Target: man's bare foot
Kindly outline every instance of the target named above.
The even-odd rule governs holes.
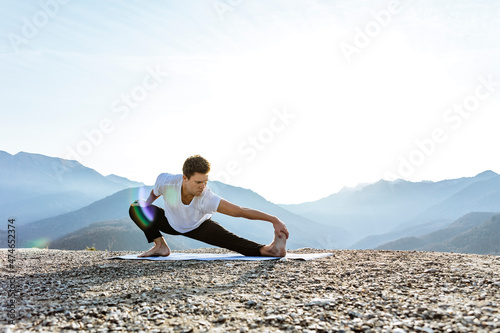
[[[154,247],[147,251],[137,256],[138,257],[150,257],[165,256],[169,256],[171,251],[170,250],[170,249],[163,238],[164,237],[160,237],[156,239],[154,239],[155,245]]]
[[[272,243],[261,248],[260,253],[261,251],[261,255],[265,256],[278,257],[285,257],[286,255],[286,236],[284,233],[280,233],[280,235],[278,238],[275,234],[275,237]]]

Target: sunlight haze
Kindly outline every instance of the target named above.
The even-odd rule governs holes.
[[[297,203],[316,200],[357,184],[399,178],[414,181],[470,177],[489,169],[500,173],[498,149],[500,116],[500,41],[500,4],[493,1],[263,1],[72,1],[45,0],[16,2],[3,1],[1,18],[0,67],[1,149],[13,154],[23,151],[76,160],[104,175],[113,174],[152,185],[160,172],[180,173],[183,161],[190,155],[201,154],[212,163],[211,179],[250,189],[275,203]]]

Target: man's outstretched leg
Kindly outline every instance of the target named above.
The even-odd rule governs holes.
[[[260,252],[262,256],[279,257],[285,257],[287,252],[286,251],[286,236],[284,233],[280,233],[280,235],[276,235],[276,232],[275,235],[273,242],[260,248]]]
[[[208,219],[197,228],[192,231],[183,234],[183,235],[206,243],[212,245],[228,249],[237,252],[246,256],[263,256],[284,257],[286,254],[286,236],[282,233],[279,238],[275,235],[274,241],[268,245],[263,245],[247,239],[238,236],[232,233],[213,220]]]

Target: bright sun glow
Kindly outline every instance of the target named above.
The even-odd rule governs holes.
[[[487,1],[458,5],[451,0],[433,3],[341,2],[304,2],[272,1],[235,2],[222,13],[210,5],[195,7],[182,3],[170,6],[154,2],[103,4],[100,12],[91,17],[92,4],[71,2],[61,7],[57,14],[31,32],[23,24],[43,8],[12,2],[4,9],[9,13],[0,25],[7,37],[1,42],[0,85],[5,94],[0,104],[4,118],[0,125],[0,138],[9,154],[24,151],[73,159],[104,174],[116,174],[152,185],[160,172],[177,172],[186,157],[199,152],[212,162],[212,177],[233,185],[250,188],[275,203],[293,203],[314,200],[336,192],[344,186],[376,181],[389,175],[415,181],[471,176],[488,169],[499,172],[500,158],[494,152],[500,136],[494,125],[500,123],[499,103],[498,30],[498,8]],[[447,111],[465,103],[472,105],[473,111],[460,114]],[[477,88],[488,96],[473,105]],[[141,17],[132,14],[134,5],[143,8]]]

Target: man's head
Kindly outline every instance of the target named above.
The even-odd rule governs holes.
[[[183,167],[183,179],[186,186],[186,190],[191,194],[196,196],[201,194],[206,186],[208,179],[208,174],[210,170],[210,163],[204,158],[198,155],[189,157],[185,160]]]
[[[196,173],[204,174],[204,175],[209,173],[210,169],[210,163],[204,158],[199,155],[195,155],[186,159],[184,163],[183,168],[182,170],[184,175],[188,180]]]

